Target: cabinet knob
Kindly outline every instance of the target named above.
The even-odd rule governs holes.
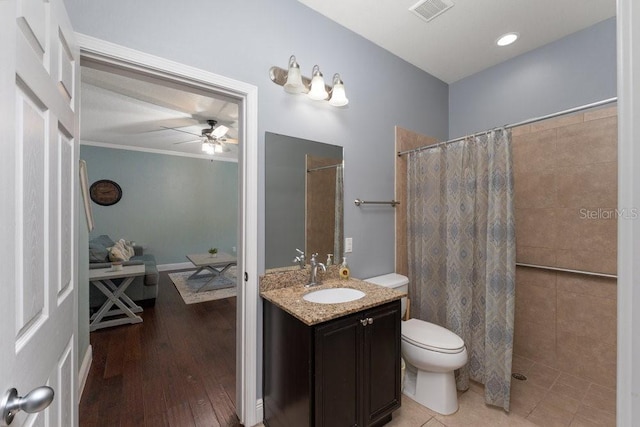
[[[367,319],[369,326],[371,323],[372,325],[374,321],[373,318],[369,318]]]
[[[361,319],[360,321],[363,326],[366,326],[368,323],[368,319]]]

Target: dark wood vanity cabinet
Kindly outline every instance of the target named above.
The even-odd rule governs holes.
[[[308,326],[266,300],[264,310],[263,386],[265,425],[272,427],[362,427],[383,425],[391,419],[391,412],[400,407],[400,302],[396,301],[312,326]]]

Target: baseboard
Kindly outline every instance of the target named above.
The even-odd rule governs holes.
[[[184,269],[191,268],[195,269],[194,265],[192,263],[188,262],[183,262],[185,263],[181,263],[167,264],[157,265],[158,272],[159,271],[168,271]]]
[[[78,401],[80,401],[82,397],[83,391],[86,384],[92,361],[92,347],[90,344],[87,349],[83,358],[81,366],[80,366],[78,378],[79,378],[78,391]]]
[[[256,412],[257,420],[259,420],[258,426],[259,425],[261,425],[263,421],[262,421],[264,418],[264,414],[263,399],[258,399],[256,403]]]

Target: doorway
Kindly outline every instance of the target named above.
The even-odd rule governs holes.
[[[258,422],[259,416],[256,396],[257,382],[256,374],[257,364],[257,329],[256,325],[258,296],[257,285],[257,90],[254,86],[140,52],[83,35],[77,35],[81,51],[81,64],[99,68],[106,67],[128,73],[164,81],[169,85],[178,86],[182,85],[188,88],[234,99],[238,102],[238,139],[242,141],[238,158],[238,176],[239,198],[238,202],[237,265],[236,365],[236,411],[241,423],[252,426]]]

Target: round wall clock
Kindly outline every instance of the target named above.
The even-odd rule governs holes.
[[[104,179],[95,182],[91,185],[89,193],[90,193],[91,200],[100,205],[105,206],[115,205],[122,197],[122,189],[116,182]]]

